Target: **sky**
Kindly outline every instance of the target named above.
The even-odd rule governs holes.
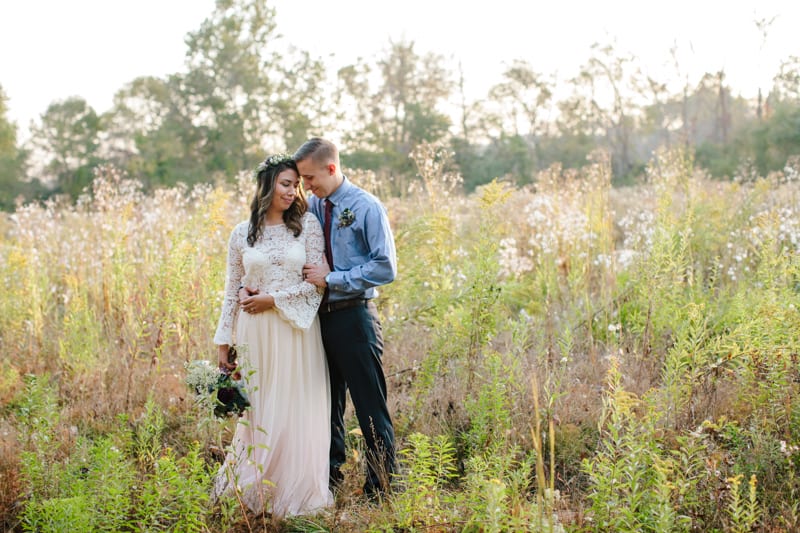
[[[432,52],[443,56],[455,72],[460,62],[468,98],[481,98],[501,77],[504,67],[518,58],[529,62],[535,71],[567,81],[589,57],[592,43],[614,43],[619,52],[635,54],[647,69],[664,80],[677,79],[669,50],[675,46],[681,69],[693,84],[705,73],[724,69],[735,94],[754,96],[759,86],[768,87],[782,60],[800,53],[800,0],[671,0],[663,3],[644,0],[494,0],[482,3],[448,0],[272,0],[283,42],[307,51],[333,68],[355,62],[360,57],[369,61],[382,56],[391,41],[412,41],[418,54]],[[114,93],[136,77],[145,75],[162,76],[184,70],[185,35],[197,29],[214,8],[215,0],[0,0],[0,83],[8,98],[8,118],[18,125],[20,141],[26,139],[30,122],[38,119],[51,103],[73,96],[83,97],[99,114],[111,109]],[[772,20],[765,40],[761,37],[754,20]]]

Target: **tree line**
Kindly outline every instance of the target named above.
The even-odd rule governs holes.
[[[287,46],[277,31],[275,11],[266,0],[224,0],[186,40],[185,71],[162,77],[139,77],[117,91],[111,110],[99,114],[81,96],[53,102],[32,126],[30,140],[18,143],[16,126],[7,119],[7,98],[0,85],[0,209],[13,209],[15,203],[63,195],[75,198],[91,183],[96,166],[109,162],[143,182],[146,188],[229,180],[240,171],[254,167],[266,152],[293,150],[311,135],[332,135],[342,140],[344,167],[372,171],[397,195],[416,174],[409,154],[421,143],[439,143],[449,148],[468,191],[499,176],[521,185],[533,182],[538,171],[556,164],[569,168],[582,166],[596,149],[610,153],[615,184],[633,183],[642,172],[655,147],[684,144],[712,176],[726,179],[779,170],[800,153],[800,55],[785,58],[764,96],[752,101],[737,95],[726,82],[724,71],[710,72],[692,85],[675,60],[675,79],[686,80],[678,91],[646,72],[634,55],[622,53],[611,44],[595,44],[575,75],[564,83],[537,71],[529,60],[514,59],[485,97],[472,101],[465,96],[463,73],[448,66],[442,55],[417,52],[413,41],[392,41],[376,60],[361,60],[330,73],[323,61],[294,46]]]

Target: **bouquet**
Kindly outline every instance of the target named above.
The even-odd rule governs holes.
[[[250,404],[241,374],[238,370],[228,371],[220,369],[207,360],[197,360],[186,364],[187,372],[185,381],[187,385],[198,397],[198,401],[202,406],[213,407],[213,414],[219,418],[225,418],[234,414],[241,416]]]

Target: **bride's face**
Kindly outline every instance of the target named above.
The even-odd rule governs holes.
[[[297,196],[298,192],[298,188],[300,183],[298,174],[292,169],[286,169],[277,176],[270,209],[282,212],[286,211],[292,204]]]

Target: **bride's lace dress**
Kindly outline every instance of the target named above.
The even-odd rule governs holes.
[[[330,430],[330,397],[327,365],[321,339],[317,312],[322,296],[315,286],[302,280],[302,266],[306,263],[322,263],[324,259],[324,242],[320,224],[313,214],[307,213],[303,217],[304,231],[296,238],[285,225],[267,226],[252,248],[246,242],[248,222],[241,223],[234,228],[229,241],[225,295],[214,343],[230,345],[234,339],[239,351],[239,362],[246,378],[251,405],[237,425],[232,447],[217,475],[214,490],[214,497],[232,494],[236,487],[247,505],[255,512],[270,511],[276,516],[307,514],[334,503],[328,487]],[[258,314],[239,313],[238,294],[240,284],[274,295],[275,309]]]

